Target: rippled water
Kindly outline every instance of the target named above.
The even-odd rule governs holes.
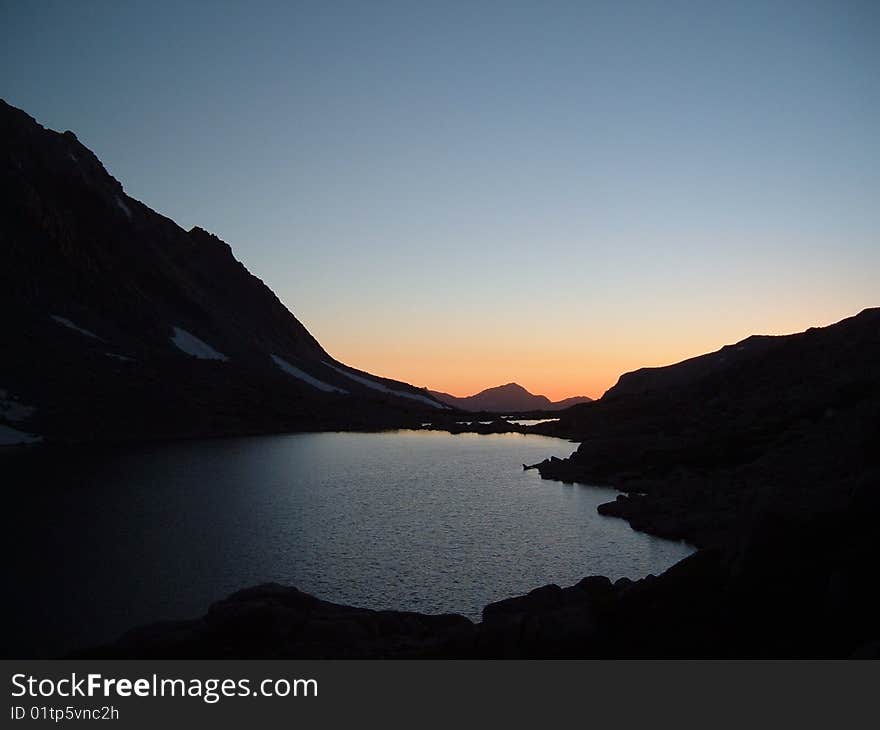
[[[337,433],[303,434],[167,444],[135,448],[58,450],[30,449],[2,452],[0,464],[6,477],[6,531],[12,540],[6,602],[16,628],[4,637],[6,655],[37,656],[110,639],[130,627],[153,620],[200,616],[210,603],[239,588],[270,580],[290,584],[325,599],[368,607],[463,613],[477,620],[484,604],[552,582],[568,585],[589,574],[636,577],[663,570],[690,552],[687,546],[634,532],[624,521],[598,516],[596,506],[615,497],[613,490],[541,480],[536,471],[523,471],[521,464],[572,453],[573,443],[532,435],[452,435],[432,430],[373,434]]]

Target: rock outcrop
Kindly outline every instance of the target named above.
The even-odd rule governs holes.
[[[325,602],[294,588],[273,584],[266,584],[240,591],[213,605],[205,616],[195,620],[158,623],[130,631],[112,645],[76,652],[73,657],[117,658],[136,657],[149,658],[288,658],[404,658],[454,654],[471,644],[475,630],[473,623],[459,615],[429,616],[415,613],[361,609]]]
[[[598,401],[566,411],[558,422],[533,427],[540,432],[567,436],[582,442],[570,459],[546,461],[538,467],[544,478],[613,486],[627,493],[601,509],[602,513],[626,518],[638,529],[666,537],[683,538],[701,546],[721,544],[742,531],[743,523],[774,505],[797,516],[821,515],[846,501],[852,484],[877,477],[880,455],[880,309],[870,309],[834,325],[789,336],[753,339],[683,363],[622,376],[619,383]]]

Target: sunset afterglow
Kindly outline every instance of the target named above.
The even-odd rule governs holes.
[[[238,258],[268,285],[336,358],[367,371],[463,396],[511,380],[552,398],[583,394],[598,397],[627,369],[676,362],[759,332],[785,333],[830,323],[875,304],[880,263],[880,101],[875,4],[802,3],[795,15],[761,2],[709,6],[657,3],[510,4],[500,13],[485,5],[280,5],[255,13],[245,4],[215,12],[202,5],[175,6],[173,25],[147,6],[113,2],[96,14],[75,4],[57,6],[52,24],[23,9],[12,17],[5,52],[19,61],[0,65],[0,81],[9,102],[27,109],[49,127],[74,129],[136,197],[188,229],[197,224],[229,242]]]

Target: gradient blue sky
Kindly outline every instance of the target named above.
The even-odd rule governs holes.
[[[244,264],[267,282],[331,353],[356,367],[462,395],[512,380],[550,396],[599,395],[626,369],[675,361],[758,332],[785,332],[828,323],[880,301],[880,3],[507,2],[371,3],[4,2],[0,2],[0,95],[55,130],[73,129],[134,196],[188,228],[200,224],[228,241]]]

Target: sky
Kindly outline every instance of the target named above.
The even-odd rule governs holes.
[[[56,130],[72,129],[133,196],[187,228],[198,224],[229,242],[240,261],[266,282],[334,357],[363,370],[462,396],[512,381],[555,399],[573,395],[599,396],[627,370],[679,361],[757,333],[779,334],[829,324],[880,302],[880,4],[872,2],[472,2],[54,2],[0,0],[0,96]]]

